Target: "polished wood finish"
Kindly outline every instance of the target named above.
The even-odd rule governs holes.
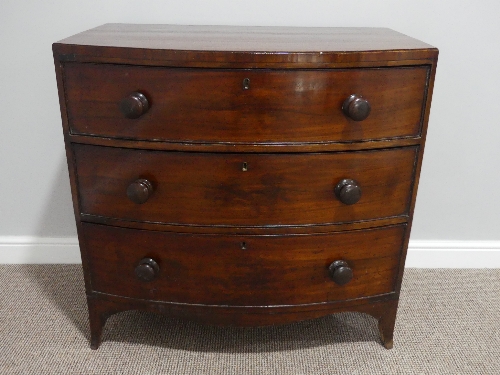
[[[142,310],[169,315],[184,319],[190,319],[199,322],[222,326],[260,326],[285,324],[301,320],[318,318],[327,315],[346,311],[366,313],[374,317],[378,324],[381,341],[388,349],[392,347],[392,333],[396,316],[397,304],[394,294],[385,295],[347,301],[311,305],[255,307],[214,306],[210,305],[190,305],[152,301],[145,301],[98,293],[93,293],[88,299],[92,316],[97,316],[97,320],[104,323],[90,332],[92,345],[99,343],[105,321],[111,315],[124,309],[135,310]],[[98,348],[92,346],[93,350]]]
[[[398,302],[421,168],[438,52],[434,47],[388,29],[339,28],[290,28],[142,25],[107,24],[53,44],[53,50],[72,193],[83,264],[91,330],[91,348],[98,349],[105,323],[110,314],[133,309],[152,311],[213,324],[247,326],[282,324],[344,311],[366,312],[376,318],[384,347],[391,349]]]
[[[332,234],[268,236],[210,235],[182,234],[163,232],[140,231],[85,223],[83,225],[92,273],[91,281],[95,291],[133,298],[195,304],[243,306],[259,306],[309,304],[358,298],[394,292],[397,272],[405,225],[386,227],[358,232],[340,232]],[[141,258],[152,258],[157,262],[160,270],[154,282],[145,283],[137,280],[134,269]],[[336,279],[332,281],[329,271],[330,264],[339,258],[347,261],[354,274],[353,280],[341,287]]]
[[[422,124],[422,103],[428,82],[429,66],[376,69],[321,70],[252,70],[182,69],[67,63],[65,69],[65,82],[71,133],[95,135],[106,137],[176,142],[217,143],[256,143],[260,144],[308,142],[339,142],[420,136]],[[125,117],[120,110],[120,101],[132,90],[137,89],[149,98],[151,106],[148,112],[133,121]],[[351,103],[348,117],[342,110],[343,102],[357,91],[370,101],[371,113],[364,121],[356,121],[367,111],[366,106],[356,104],[365,100],[358,98]],[[247,91],[241,86],[244,79],[251,79],[251,87]]]
[[[54,44],[53,49],[57,60],[68,61],[133,64],[138,65],[169,66],[258,68],[265,67],[294,68],[333,68],[351,66],[377,66],[430,64],[437,58],[438,50],[428,44],[386,28],[330,28],[210,26],[152,25],[107,24],[68,38]]]
[[[240,234],[266,234],[270,235],[279,234],[309,234],[352,230],[369,229],[375,226],[386,226],[407,223],[408,219],[407,215],[385,218],[379,218],[354,222],[348,222],[330,223],[314,225],[273,225],[240,227],[224,226],[202,226],[194,224],[186,224],[166,223],[139,221],[131,221],[128,219],[119,219],[87,214],[79,214],[80,220],[98,224],[111,225],[126,228],[160,231],[189,233],[226,234],[229,232],[236,231]]]
[[[72,143],[77,143],[126,148],[159,150],[164,151],[212,152],[224,152],[234,153],[236,149],[240,152],[257,153],[265,153],[269,152],[278,153],[294,152],[292,153],[305,152],[353,151],[360,150],[381,149],[391,147],[400,147],[421,145],[421,136],[366,141],[354,142],[333,142],[328,141],[324,142],[304,143],[299,142],[275,143],[247,143],[243,144],[221,143],[210,143],[184,142],[180,143],[154,140],[143,140],[145,141],[93,136],[89,135],[82,135],[68,134],[68,138]]]
[[[229,226],[304,225],[357,221],[407,215],[417,151],[416,147],[350,153],[282,154],[217,154],[162,152],[99,147],[84,145],[74,145],[76,165],[79,172],[78,184],[82,213],[113,218],[160,223]],[[363,194],[358,203],[345,205],[335,194],[335,186],[345,177],[353,177],[363,188]],[[139,206],[131,201],[125,192],[130,183],[138,178],[150,180],[155,185],[155,192],[145,203]],[[340,197],[356,199],[356,189],[351,185],[346,185],[352,189]],[[242,172],[242,163],[247,163],[248,172]]]

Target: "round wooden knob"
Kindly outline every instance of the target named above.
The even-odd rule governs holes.
[[[335,194],[339,200],[343,203],[347,205],[351,205],[356,203],[360,200],[361,196],[361,189],[359,185],[355,180],[349,179],[343,179],[336,185],[335,190]]]
[[[126,117],[130,119],[134,119],[139,117],[148,111],[149,107],[149,103],[145,95],[139,92],[134,92],[120,101],[120,110],[124,115]]]
[[[337,260],[330,264],[329,269],[330,276],[334,282],[340,285],[344,285],[351,281],[353,277],[353,272],[346,261],[341,260]]]
[[[367,118],[370,113],[371,109],[370,103],[365,99],[361,95],[353,94],[346,99],[343,104],[342,109],[345,115],[351,119],[355,121],[361,121]]]
[[[148,282],[154,280],[157,276],[160,270],[159,266],[156,261],[151,258],[143,258],[138,264],[135,269],[135,273],[138,279],[142,281]]]
[[[130,184],[127,189],[127,195],[130,200],[137,204],[142,204],[146,202],[153,193],[153,186],[148,180],[144,179],[138,179]]]

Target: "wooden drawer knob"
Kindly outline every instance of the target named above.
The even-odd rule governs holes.
[[[138,179],[133,182],[128,186],[127,191],[127,195],[130,200],[137,204],[142,204],[146,202],[153,193],[153,187],[151,183],[146,179]]]
[[[349,179],[343,179],[336,185],[335,190],[335,194],[339,200],[343,203],[347,205],[351,205],[356,203],[360,200],[361,196],[361,189],[359,185],[355,180]]]
[[[157,276],[160,270],[159,266],[156,261],[151,258],[143,258],[138,264],[135,269],[135,273],[138,279],[142,281],[148,282],[154,280]]]
[[[329,269],[330,276],[334,282],[340,285],[344,285],[351,281],[353,277],[353,272],[346,261],[341,260],[337,260],[330,264]]]
[[[145,95],[139,92],[134,92],[120,101],[120,110],[124,116],[130,119],[134,119],[139,117],[148,111],[149,107],[149,103]]]
[[[355,121],[361,121],[367,118],[370,113],[371,109],[370,103],[365,99],[361,95],[353,94],[346,99],[343,104],[342,109],[345,115],[349,118]]]

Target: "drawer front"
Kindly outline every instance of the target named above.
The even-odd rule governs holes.
[[[310,235],[264,236],[234,236],[181,234],[120,228],[84,223],[83,228],[86,248],[90,265],[92,290],[100,292],[135,298],[186,303],[226,305],[261,305],[304,304],[357,298],[388,293],[394,291],[405,227],[404,225],[369,230]],[[352,271],[353,278],[346,285],[339,285],[331,279],[329,265],[338,260],[344,260]],[[143,258],[152,258],[158,265],[157,277],[151,281],[141,281],[136,275],[136,268]]]
[[[323,224],[356,221],[404,215],[408,213],[417,147],[382,150],[338,153],[256,154],[218,154],[167,152],[126,149],[74,144],[74,149],[77,169],[81,211],[86,214],[129,220],[188,225],[219,226],[251,226]],[[361,191],[361,197],[356,204],[343,204],[334,191],[337,184],[345,179],[353,179]],[[127,194],[143,180],[150,181],[149,198],[142,204],[134,203]]]
[[[186,69],[67,63],[65,67],[65,85],[69,123],[72,133],[121,138],[178,142],[215,143],[219,142],[246,143],[326,142],[363,140],[413,136],[418,136],[421,130],[422,112],[429,71],[428,67],[357,69],[335,70],[242,70]],[[364,121],[352,121],[342,111],[343,102],[352,94],[359,94],[371,104],[371,112]],[[134,91],[144,94],[148,103],[147,112],[144,108],[135,115],[145,112],[137,118],[129,119],[120,111],[120,103]],[[137,97],[130,105],[138,104]],[[244,79],[249,80],[245,90]]]

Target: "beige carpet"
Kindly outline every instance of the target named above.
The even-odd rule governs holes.
[[[100,350],[90,351],[86,306],[80,265],[1,265],[0,270],[0,374],[313,374],[449,374],[500,375],[500,270],[407,270],[405,277],[396,327],[394,350],[386,350],[379,343],[375,319],[362,314],[342,314],[321,319],[279,327],[246,329],[209,327],[147,313],[129,312],[116,315],[108,320]]]

